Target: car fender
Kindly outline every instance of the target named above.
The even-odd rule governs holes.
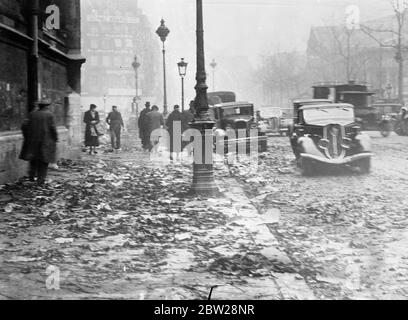
[[[314,142],[310,137],[305,136],[298,138],[298,145],[300,148],[300,153],[305,153],[317,156],[322,156],[322,154],[317,147]]]
[[[367,134],[363,133],[360,133],[354,138],[358,141],[362,148],[362,151],[371,151],[371,139]]]

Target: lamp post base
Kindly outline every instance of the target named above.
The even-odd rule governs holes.
[[[194,169],[193,183],[190,192],[191,194],[203,196],[215,196],[219,193],[215,185],[214,174],[212,166],[208,165],[202,165],[194,164]]]
[[[195,150],[194,152],[193,177],[193,181],[190,193],[195,195],[206,196],[210,197],[219,194],[218,190],[215,183],[213,165],[213,136],[212,129],[214,125],[213,121],[199,119],[192,122],[192,127],[200,131],[202,140],[201,147],[202,145],[201,154],[196,154],[201,150]]]

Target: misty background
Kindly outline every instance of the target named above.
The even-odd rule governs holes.
[[[238,100],[250,100],[258,104],[266,103],[257,89],[257,72],[262,77],[262,57],[282,52],[306,52],[311,27],[339,24],[344,24],[346,19],[346,8],[350,5],[357,5],[360,9],[362,21],[388,16],[393,13],[389,0],[358,0],[354,1],[342,0],[204,0],[205,49],[209,91],[212,91],[215,82],[215,90],[230,90],[236,92]],[[181,87],[177,64],[182,56],[189,63],[186,78],[186,104],[194,97],[195,73],[195,34],[196,24],[195,1],[191,0],[139,0],[139,6],[148,17],[154,31],[159,26],[161,17],[165,19],[170,32],[166,42],[168,83],[168,96],[169,106],[180,103]],[[212,76],[212,70],[209,65],[212,59],[216,59],[215,81]],[[157,36],[158,46],[160,41]]]

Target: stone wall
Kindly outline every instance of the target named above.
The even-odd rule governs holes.
[[[39,84],[40,98],[50,98],[52,102],[51,110],[54,114],[59,128],[59,138],[58,157],[76,159],[80,157],[81,133],[81,105],[80,101],[81,83],[81,64],[85,61],[81,55],[80,8],[80,0],[40,0],[39,26],[43,26],[46,5],[57,4],[61,11],[61,30],[46,30],[39,27]],[[12,181],[26,174],[27,163],[18,159],[23,140],[20,129],[21,124],[33,103],[28,102],[27,93],[30,86],[28,82],[29,75],[28,62],[32,44],[31,34],[27,29],[28,13],[27,8],[31,1],[21,0],[1,0],[0,7],[0,151],[0,184]]]
[[[23,142],[23,138],[20,132],[16,131],[0,135],[0,185],[17,179],[26,175],[27,173],[27,162],[19,159],[19,156]],[[69,146],[69,133],[67,129],[63,127],[58,127],[59,140],[58,147],[58,158],[78,158],[78,153]]]

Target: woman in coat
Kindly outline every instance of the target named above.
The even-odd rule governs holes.
[[[86,124],[85,133],[85,146],[90,148],[89,149],[89,154],[93,154],[91,153],[97,154],[96,149],[97,146],[99,146],[99,138],[98,140],[99,133],[96,126],[99,124],[100,120],[98,112],[96,110],[97,106],[93,104],[90,105],[90,110],[86,111],[84,117],[84,123]]]

